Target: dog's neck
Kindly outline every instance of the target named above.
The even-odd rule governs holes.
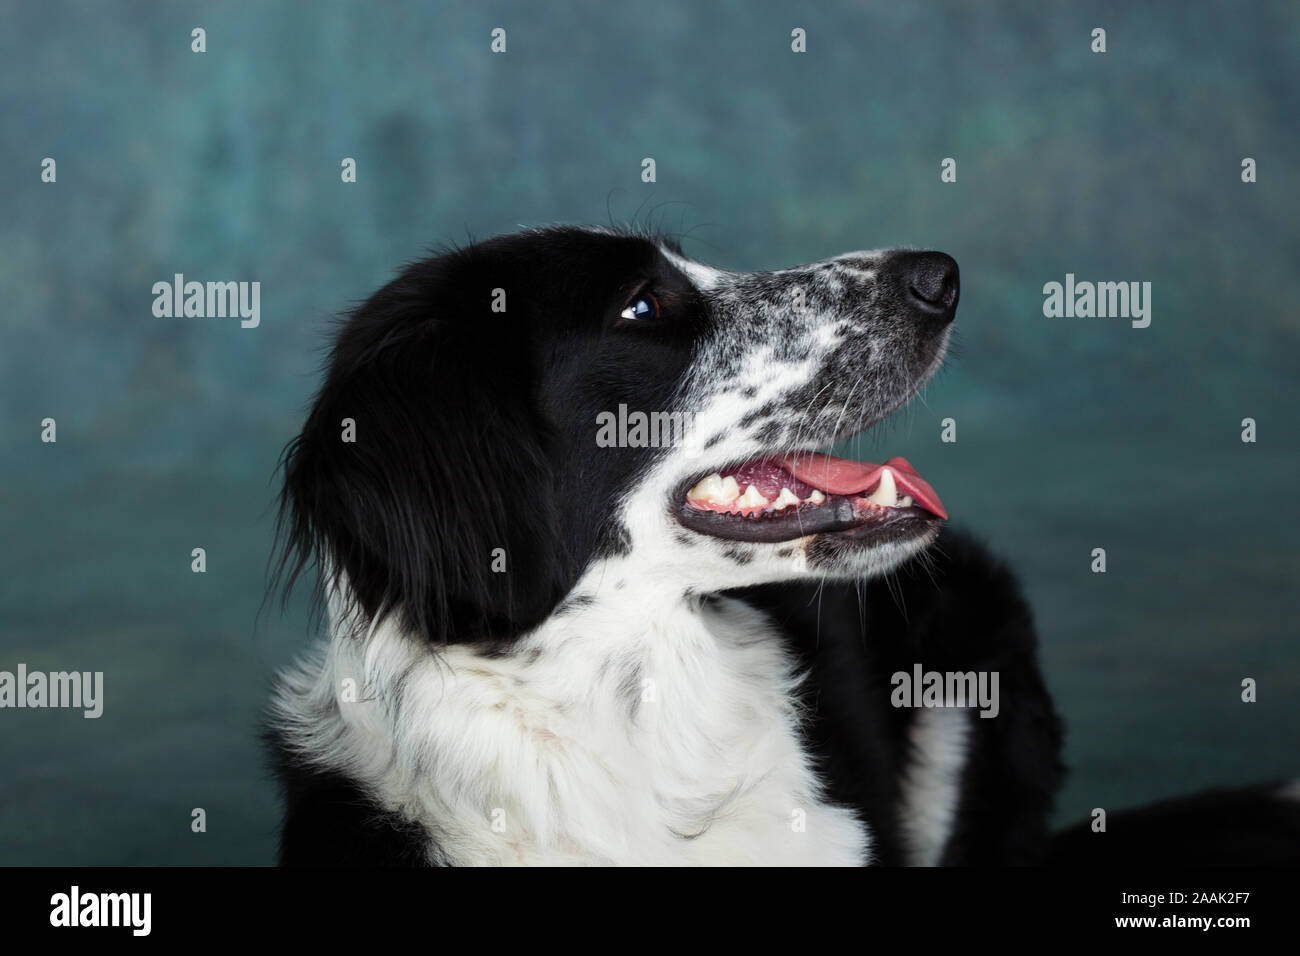
[[[337,714],[335,732],[322,750],[316,725],[316,759],[357,778],[387,806],[430,826],[439,859],[457,863],[625,862],[663,864],[727,860],[737,863],[862,862],[867,838],[849,812],[821,805],[816,781],[799,740],[791,663],[766,617],[739,601],[645,588],[611,568],[590,576],[548,620],[504,651],[457,644],[435,651],[385,621],[358,637],[354,622],[336,620],[334,637],[303,701],[286,700],[282,713],[330,709]]]

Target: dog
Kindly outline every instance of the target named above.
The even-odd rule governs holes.
[[[857,252],[774,272],[726,272],[690,258],[672,238],[604,228],[552,226],[447,250],[409,266],[342,322],[306,424],[285,450],[275,588],[312,576],[329,634],[277,682],[266,733],[286,802],[279,861],[287,865],[897,865],[1040,864],[1054,851],[1047,822],[1062,778],[1061,727],[1039,670],[1032,616],[1011,573],[974,539],[950,530],[939,495],[905,459],[860,464],[818,451],[889,418],[942,364],[959,300],[959,266],[943,252],[891,249]],[[949,689],[930,707],[900,692],[900,674],[995,675],[996,714],[954,704]]]

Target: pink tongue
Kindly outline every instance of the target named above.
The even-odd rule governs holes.
[[[881,470],[887,466],[892,473],[900,494],[910,494],[917,504],[941,518],[948,517],[936,493],[904,458],[894,458],[881,465],[854,461],[817,453],[807,453],[776,460],[779,465],[800,481],[830,494],[853,495],[874,490],[879,483]]]

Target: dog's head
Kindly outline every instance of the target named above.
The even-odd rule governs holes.
[[[286,450],[281,525],[289,583],[314,559],[330,580],[344,574],[349,596],[368,618],[395,612],[413,632],[438,642],[511,637],[538,625],[582,577],[603,562],[622,562],[621,580],[700,594],[808,574],[847,577],[883,572],[932,541],[944,511],[930,487],[901,459],[870,466],[814,453],[884,418],[905,403],[941,362],[959,291],[956,263],[942,253],[899,250],[857,252],[786,270],[752,273],[720,271],[690,260],[670,241],[601,229],[553,228],[493,239],[412,265],[346,319],[330,354],[327,376],[301,433]]]

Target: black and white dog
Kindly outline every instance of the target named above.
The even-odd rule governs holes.
[[[943,529],[940,498],[905,460],[867,466],[816,452],[897,411],[941,364],[958,301],[958,266],[941,252],[863,251],[772,273],[723,272],[689,259],[673,241],[597,228],[549,228],[491,240],[411,265],[348,318],[335,339],[323,388],[284,461],[281,571],[288,583],[314,568],[328,615],[329,638],[277,686],[269,731],[287,802],[281,858],[287,864],[908,864],[1037,863],[1049,854],[1047,817],[1061,776],[1059,724],[1037,668],[1032,620],[1011,576],[974,543]],[[971,708],[897,706],[892,674],[997,674],[998,703],[991,720]]]

